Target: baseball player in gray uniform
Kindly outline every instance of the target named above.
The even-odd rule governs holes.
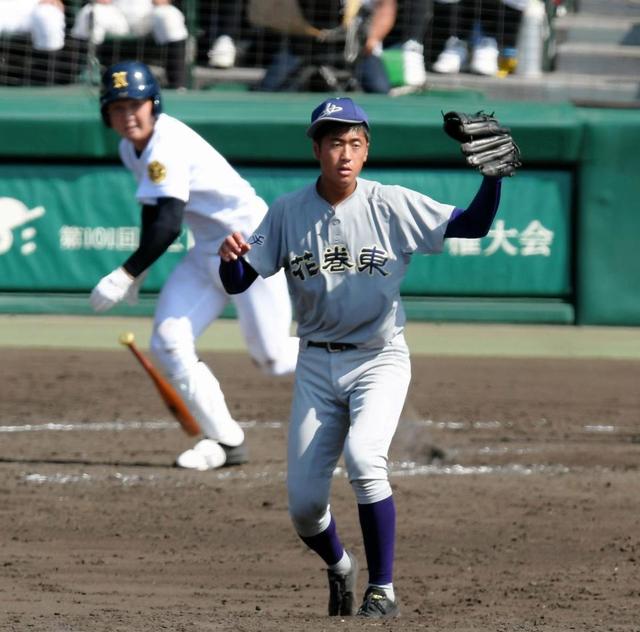
[[[387,186],[358,177],[368,156],[370,129],[366,113],[349,98],[330,98],[314,109],[308,131],[321,172],[316,182],[276,200],[247,242],[239,231],[228,236],[220,247],[220,277],[228,292],[243,292],[257,277],[269,277],[284,268],[297,315],[300,345],[288,437],[288,507],[297,534],[327,563],[329,583],[329,615],[380,618],[395,616],[400,612],[392,580],[395,533],[395,509],[387,468],[388,451],[401,414],[411,375],[409,352],[403,336],[405,318],[399,288],[413,253],[435,254],[441,251],[446,237],[479,237],[487,234],[499,205],[500,178],[485,178],[467,210],[438,202],[423,194],[398,186]],[[342,454],[357,502],[369,577],[363,600],[356,613],[354,596],[358,566],[355,556],[342,546],[329,505],[330,487],[335,466]]]

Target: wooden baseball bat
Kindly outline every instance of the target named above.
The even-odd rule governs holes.
[[[156,387],[158,392],[170,411],[180,424],[183,429],[188,435],[193,436],[200,434],[200,429],[197,422],[176,390],[136,346],[133,332],[128,332],[121,335],[119,340],[121,344],[129,348],[132,353],[147,373]]]

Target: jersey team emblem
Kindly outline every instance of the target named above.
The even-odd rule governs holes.
[[[152,161],[148,166],[148,174],[151,181],[155,184],[162,182],[166,177],[167,173],[167,169],[163,164],[158,161]]]

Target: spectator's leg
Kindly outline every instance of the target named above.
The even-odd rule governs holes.
[[[464,68],[468,57],[468,46],[467,41],[470,36],[473,17],[469,15],[467,5],[456,1],[447,1],[437,0],[434,4],[432,31],[433,50],[440,52],[432,67],[435,72],[447,74],[456,74]]]
[[[64,12],[52,4],[39,4],[34,7],[31,16],[30,32],[33,46],[30,85],[51,85],[55,83],[56,60],[57,52],[64,46],[65,26]]]
[[[483,0],[482,5],[475,10],[475,24],[479,26],[479,36],[473,44],[473,53],[470,65],[471,72],[487,76],[495,76],[498,72],[498,61],[499,53],[497,36],[501,30],[500,25],[503,21],[504,6],[500,0]]]
[[[81,8],[77,15],[73,26],[71,30],[71,35],[75,38],[83,40],[87,40],[91,39],[95,44],[99,45],[103,43],[107,34],[114,36],[120,37],[128,35],[130,31],[129,25],[125,17],[119,9],[112,5],[104,4],[88,4]]]
[[[276,53],[263,78],[256,88],[256,90],[273,92],[280,91],[285,91],[293,85],[292,78],[300,68],[302,64],[301,58],[291,53],[285,43],[284,43],[281,49]]]
[[[180,10],[171,5],[160,5],[154,7],[152,17],[152,30],[155,41],[159,44],[167,46],[167,59],[166,70],[168,87],[173,88],[183,88],[187,87],[186,46],[188,35],[184,16]]]
[[[82,69],[87,64],[88,45],[88,41],[75,38],[69,36],[66,40],[65,47],[58,54],[56,74],[56,83],[73,83],[77,81]]]
[[[166,70],[168,87],[177,89],[186,88],[188,83],[186,53],[186,39],[182,41],[167,43],[167,59]]]
[[[56,51],[45,51],[33,49],[31,53],[31,63],[30,70],[27,74],[26,85],[39,86],[53,85],[54,81],[55,63]]]
[[[513,8],[507,5],[503,5],[498,24],[498,31],[495,36],[501,47],[517,48],[519,30],[523,15],[523,11],[519,9]]]
[[[515,72],[517,66],[518,54],[518,41],[520,26],[523,15],[523,10],[504,4],[501,23],[499,24],[500,30],[497,36],[498,41],[500,45],[499,73],[502,77]]]
[[[31,35],[34,49],[42,51],[56,51],[62,49],[64,45],[65,35],[65,19],[64,12],[52,4],[38,4],[33,10],[31,25]]]
[[[402,12],[401,37],[402,41],[404,80],[404,84],[412,86],[422,86],[426,80],[426,75],[423,43],[425,36],[428,16],[431,11],[432,0],[405,0],[406,10]]]
[[[433,13],[430,30],[430,47],[433,52],[433,60],[444,50],[447,40],[451,37],[456,37],[460,38],[460,34],[458,26],[458,18],[460,11],[460,4],[458,0],[453,2],[449,1],[435,0],[433,7]]]
[[[211,48],[208,53],[209,64],[216,67],[223,68],[229,68],[236,64],[237,42],[241,35],[243,14],[244,2],[240,0],[220,0],[219,7],[219,18],[215,35],[215,39]]]
[[[402,13],[401,36],[402,41],[413,40],[417,42],[423,42],[427,26],[427,19],[432,10],[433,0],[405,0],[406,10]]]
[[[361,58],[356,64],[355,73],[354,73],[364,92],[387,94],[390,90],[391,86],[383,64],[380,57],[372,54]]]

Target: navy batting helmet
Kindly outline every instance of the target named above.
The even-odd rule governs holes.
[[[105,124],[110,127],[106,109],[109,104],[120,99],[153,100],[153,112],[156,116],[161,113],[162,109],[161,97],[159,85],[148,66],[142,62],[134,61],[122,61],[108,67],[102,77],[100,100],[101,115]]]

